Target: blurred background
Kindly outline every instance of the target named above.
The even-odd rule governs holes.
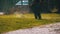
[[[32,7],[30,7],[32,3],[34,0],[0,0],[0,12],[4,12],[6,14],[12,14],[16,12],[16,11],[19,12],[25,12],[28,13],[26,12],[31,13],[32,12],[30,8]],[[59,12],[56,10],[58,10],[56,6],[57,5],[57,1],[55,0],[40,0],[42,4],[42,13],[56,13],[54,12],[58,13],[60,12],[59,10]]]
[[[41,11],[42,9],[41,14],[41,20],[38,20],[34,19],[34,14],[31,9],[31,6],[34,0],[0,0],[0,33],[3,32],[11,31],[14,30],[26,28],[30,28],[36,26],[38,26],[46,24],[55,23],[60,22],[60,1],[54,0],[40,0],[42,4],[42,6]]]

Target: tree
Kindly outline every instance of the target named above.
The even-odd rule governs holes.
[[[15,4],[20,0],[0,0],[0,5],[1,3],[0,10],[5,12],[8,13],[10,8],[13,8],[11,7],[15,6]]]

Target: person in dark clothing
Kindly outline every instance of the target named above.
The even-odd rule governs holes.
[[[58,10],[57,13],[60,14],[60,0],[56,0],[56,6]]]
[[[36,20],[37,19],[41,19],[41,15],[40,11],[41,9],[40,0],[34,0],[32,4],[31,8],[34,14]]]

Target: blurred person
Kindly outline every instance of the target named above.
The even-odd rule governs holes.
[[[36,20],[37,19],[41,19],[41,11],[40,13],[41,9],[41,5],[40,0],[34,0],[32,3],[31,8],[34,14]]]
[[[58,10],[57,13],[60,14],[60,0],[56,0],[56,6]]]

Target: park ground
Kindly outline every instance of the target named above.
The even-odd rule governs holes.
[[[34,15],[32,14],[20,14],[8,15],[1,15],[0,18],[0,33],[5,32],[11,31],[15,30],[22,29],[30,28],[43,25],[54,23],[60,22],[60,14],[50,13],[46,14],[41,14],[42,19],[40,20],[38,20],[34,19]]]

